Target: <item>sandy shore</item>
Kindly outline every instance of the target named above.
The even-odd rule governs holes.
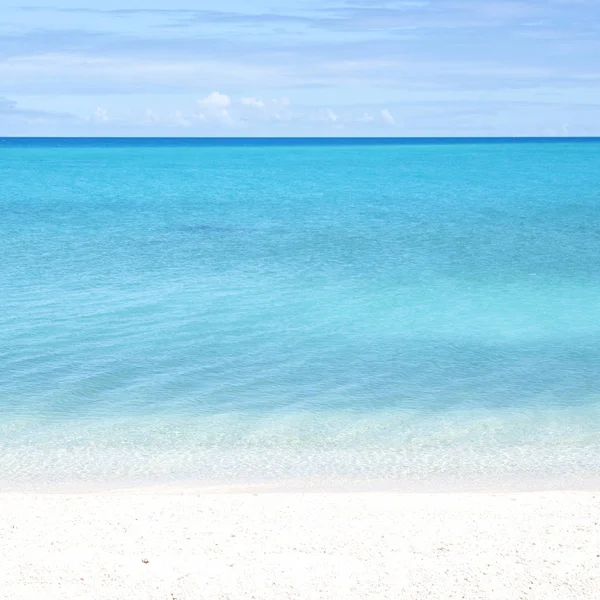
[[[93,599],[324,599],[387,598],[418,599],[596,599],[600,597],[600,492],[570,492],[495,494],[297,493],[206,493],[142,490],[71,495],[0,494],[0,598]]]

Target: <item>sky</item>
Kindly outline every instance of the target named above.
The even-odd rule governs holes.
[[[212,0],[31,0],[33,4],[19,4],[19,0],[0,0],[0,136],[577,136],[600,135],[600,0],[219,0]]]

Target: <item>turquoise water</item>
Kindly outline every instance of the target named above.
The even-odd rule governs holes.
[[[70,485],[158,483],[391,486],[400,489],[587,487],[600,476],[600,141],[377,141],[75,140],[0,140],[0,484],[4,489]]]

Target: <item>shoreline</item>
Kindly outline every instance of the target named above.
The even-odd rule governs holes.
[[[199,493],[222,494],[265,493],[288,494],[396,494],[401,495],[428,494],[489,494],[588,493],[600,492],[600,478],[587,475],[569,478],[561,477],[530,478],[524,477],[510,477],[476,480],[444,477],[419,481],[411,480],[377,480],[321,478],[251,481],[177,480],[154,480],[150,481],[128,480],[102,481],[74,481],[33,483],[29,482],[0,482],[0,496],[10,494],[39,495],[77,495],[123,493],[175,493],[194,494]]]
[[[260,492],[161,487],[81,493],[0,493],[0,562],[0,598],[41,597],[52,599],[98,598],[190,599],[195,598],[260,599],[465,598],[594,599],[600,586],[600,491],[404,493],[400,492]]]

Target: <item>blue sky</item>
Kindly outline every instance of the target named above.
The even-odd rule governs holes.
[[[600,1],[594,0],[225,0],[219,2],[172,0],[168,3],[155,0],[33,0],[32,4],[19,4],[17,0],[0,0],[0,135],[62,135],[279,136],[312,135],[343,136],[600,135]]]

